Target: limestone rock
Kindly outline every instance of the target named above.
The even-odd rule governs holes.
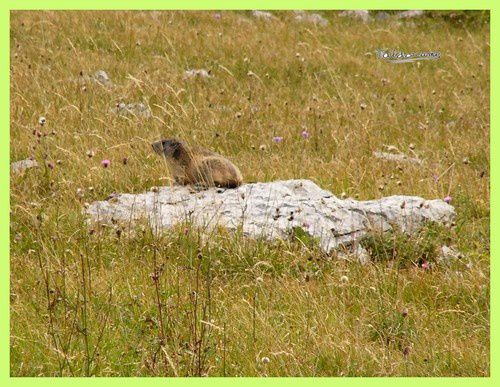
[[[407,19],[421,17],[424,15],[424,11],[420,10],[406,10],[408,11],[404,11],[397,13],[396,17],[399,19]]]
[[[375,14],[375,19],[378,21],[384,21],[389,19],[390,18],[390,14],[386,12],[382,11],[380,11]]]
[[[348,17],[360,20],[364,22],[367,22],[371,20],[371,17],[368,10],[348,10],[340,13],[339,16],[344,17]]]
[[[184,79],[195,78],[211,78],[210,71],[211,70],[201,69],[190,69],[185,71]]]
[[[380,152],[376,151],[372,154],[377,158],[382,159],[388,161],[401,162],[406,163],[417,164],[421,165],[423,161],[419,158],[411,157],[405,154],[401,153],[396,153]]]
[[[118,115],[130,115],[140,117],[147,118],[151,117],[151,112],[148,106],[142,103],[130,103],[128,104],[121,102],[116,105],[117,106],[111,110]]]
[[[72,78],[72,81],[82,85],[85,85],[94,83],[102,86],[111,87],[113,86],[112,82],[107,73],[103,70],[98,70],[92,75],[81,73],[78,77]]]
[[[307,13],[303,11],[297,11],[295,16],[295,20],[301,22],[303,22],[315,24],[322,26],[327,26],[329,21],[319,14],[315,13]]]
[[[451,263],[460,259],[464,257],[461,253],[453,247],[450,247],[446,245],[443,245],[440,249],[440,253],[437,259],[439,261],[437,262],[446,263]]]
[[[111,81],[107,73],[103,70],[99,70],[95,72],[94,77],[95,81],[104,85],[106,84],[110,84],[111,82]]]
[[[318,241],[322,249],[327,253],[339,249],[351,251],[360,256],[366,252],[360,251],[359,242],[369,231],[388,231],[395,228],[403,232],[411,233],[416,231],[426,222],[437,222],[448,225],[453,221],[455,214],[454,208],[440,199],[428,200],[412,196],[393,196],[371,201],[342,200],[308,180],[290,180],[265,183],[244,184],[236,189],[211,188],[200,192],[193,192],[192,188],[186,186],[160,187],[151,192],[139,194],[118,194],[106,201],[93,202],[86,210],[91,220],[100,223],[133,222],[144,218],[154,230],[160,231],[172,227],[178,223],[187,221],[207,232],[220,225],[234,231],[240,226],[245,236],[270,240],[278,238],[288,238],[294,229],[300,228]]]
[[[259,19],[268,20],[276,19],[276,18],[272,13],[267,11],[253,10],[252,12],[252,16]]]
[[[32,159],[24,159],[26,160],[22,160],[15,162],[14,161],[11,165],[11,171],[18,174],[22,173],[26,170],[31,168],[38,167],[38,164],[36,160]]]

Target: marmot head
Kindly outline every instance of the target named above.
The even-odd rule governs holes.
[[[159,141],[152,143],[152,147],[154,151],[158,154],[163,155],[168,158],[168,157],[176,159],[180,157],[182,150],[186,147],[182,141],[175,139],[164,139]]]

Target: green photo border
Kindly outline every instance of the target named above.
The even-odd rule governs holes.
[[[497,284],[499,274],[495,260],[498,250],[498,216],[500,196],[496,196],[499,179],[499,156],[492,149],[499,149],[499,130],[498,125],[499,99],[498,77],[500,70],[497,48],[500,31],[497,16],[500,12],[498,1],[454,1],[438,0],[396,1],[364,0],[353,1],[339,0],[242,0],[238,1],[222,0],[205,1],[195,0],[174,1],[170,0],[84,0],[76,1],[48,0],[42,1],[30,0],[0,1],[0,38],[1,50],[0,63],[1,69],[0,74],[2,87],[0,93],[1,106],[0,153],[1,168],[0,179],[0,271],[0,384],[4,386],[36,385],[41,386],[68,384],[79,386],[89,383],[96,385],[117,386],[123,383],[146,385],[158,385],[166,383],[170,385],[211,386],[228,386],[238,382],[241,387],[255,384],[268,386],[287,383],[295,385],[314,386],[318,387],[340,383],[347,385],[358,383],[371,386],[377,385],[384,386],[405,384],[409,387],[423,383],[436,386],[459,385],[488,385],[499,379],[496,371],[498,358],[499,332],[490,328],[490,377],[482,378],[426,378],[422,380],[416,377],[400,378],[243,378],[232,378],[147,378],[40,378],[10,377],[9,349],[10,345],[9,302],[9,213],[10,206],[9,199],[10,141],[9,99],[10,11],[16,10],[51,9],[55,10],[102,9],[114,10],[125,9],[190,9],[194,10],[223,9],[318,9],[446,9],[455,10],[487,9],[491,10],[491,39],[490,43],[491,57],[490,74],[491,116],[490,147],[491,173],[491,259],[491,300],[496,300],[498,295]],[[496,326],[499,314],[490,301],[490,326]]]

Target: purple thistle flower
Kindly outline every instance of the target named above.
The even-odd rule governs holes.
[[[449,204],[452,200],[452,197],[448,195],[449,196],[446,196],[443,200],[447,203]]]
[[[308,131],[304,130],[301,134],[302,138],[307,139],[310,137],[310,133]]]
[[[281,143],[283,141],[283,137],[279,136],[275,136],[277,137],[273,137],[273,142],[276,143]]]
[[[220,20],[221,19],[221,15],[220,13],[216,13],[213,15],[216,20]]]
[[[108,168],[110,164],[110,160],[106,159],[103,159],[101,163],[104,168]]]

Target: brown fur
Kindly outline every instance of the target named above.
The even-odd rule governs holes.
[[[174,179],[178,184],[187,185],[200,185],[208,187],[213,186],[230,188],[234,188],[242,184],[242,176],[238,168],[226,158],[218,154],[199,147],[190,147],[182,141],[175,139],[166,139],[151,144],[156,153],[164,155],[168,163],[171,174]]]

